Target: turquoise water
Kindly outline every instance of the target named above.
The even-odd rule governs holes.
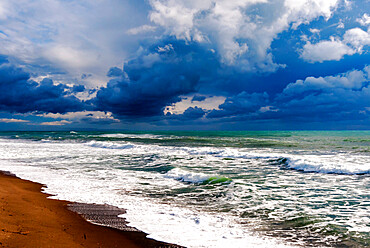
[[[349,150],[363,152],[370,152],[370,131],[168,131],[146,132],[73,132],[0,132],[0,136],[10,138],[18,138],[40,140],[44,139],[59,140],[76,140],[85,141],[89,140],[110,141],[136,141],[142,143],[152,143],[159,144],[199,146],[234,147],[266,147],[283,148],[322,149]],[[113,134],[110,136],[104,136],[104,134]]]
[[[132,224],[150,233],[155,238],[192,247],[216,247],[226,239],[230,243],[235,242],[234,247],[247,247],[251,240],[242,239],[247,236],[277,240],[278,244],[312,246],[365,247],[370,245],[370,193],[370,131],[260,131],[256,132],[24,132],[0,132],[0,169],[11,171],[25,178],[45,183],[50,191],[62,199],[120,205],[130,210],[127,217]],[[182,222],[194,229],[194,234],[189,236],[167,230],[181,229]],[[124,205],[122,198],[127,202],[146,201],[142,206]],[[173,226],[157,228],[160,220]],[[257,246],[263,247],[263,242],[255,241]],[[207,228],[215,234],[208,233]],[[213,224],[208,221],[214,218]]]

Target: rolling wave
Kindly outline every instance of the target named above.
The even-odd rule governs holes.
[[[273,165],[281,167],[283,169],[290,169],[305,172],[311,172],[331,174],[344,174],[353,175],[370,174],[370,157],[366,154],[334,153],[318,153],[312,154],[308,153],[302,154],[301,153],[295,154],[283,152],[279,152],[271,149],[249,149],[202,147],[187,147],[135,144],[128,142],[91,141],[85,144],[92,147],[108,149],[135,150],[130,152],[154,154],[158,154],[164,156],[172,156],[179,155],[184,157],[209,156],[215,159],[223,160],[227,159],[248,160],[262,161],[266,165]],[[199,180],[203,181],[207,179],[202,180],[198,177],[187,176],[185,172],[180,172],[183,176],[182,180],[194,183],[199,183]]]
[[[210,175],[212,176],[202,173],[197,173],[183,170],[179,168],[174,168],[165,174],[164,177],[167,178],[178,180],[184,182],[198,184],[209,184],[226,183],[230,183],[232,180],[226,177],[215,175]]]

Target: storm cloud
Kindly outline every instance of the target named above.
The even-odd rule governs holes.
[[[85,104],[69,93],[83,91],[85,87],[79,86],[69,87],[63,84],[55,85],[52,80],[46,78],[39,82],[30,79],[30,75],[22,69],[12,65],[4,58],[0,66],[0,110],[8,112],[16,112],[20,113],[35,112],[63,113],[82,110],[86,107]]]
[[[127,117],[145,117],[159,115],[163,115],[163,111],[164,107],[181,100],[180,96],[196,92],[200,84],[219,67],[218,61],[216,55],[211,51],[195,43],[188,44],[184,41],[179,41],[172,39],[168,39],[150,47],[144,51],[136,58],[127,62],[124,66],[124,71],[117,68],[111,68],[107,74],[111,77],[115,77],[108,82],[106,87],[102,87],[97,93],[95,101],[98,110],[111,112],[118,116]]]
[[[0,113],[6,119],[15,119],[17,113],[26,113],[30,116],[52,116],[47,121],[65,121],[84,127],[88,123],[115,128],[137,127],[141,122],[154,128],[167,125],[213,128],[234,126],[240,129],[264,125],[283,129],[287,123],[295,127],[311,127],[311,123],[346,122],[366,128],[370,125],[369,86],[369,18],[366,0],[353,1],[339,0],[275,0],[271,1],[255,0],[226,1],[222,0],[187,1],[183,0],[117,1],[98,2],[84,1],[15,1],[5,0],[0,5],[0,55],[0,75]],[[84,116],[84,112],[101,114],[94,116]],[[74,113],[79,113],[77,117],[69,117]]]

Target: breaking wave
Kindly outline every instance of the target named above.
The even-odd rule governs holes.
[[[212,176],[202,173],[197,173],[183,170],[179,168],[174,168],[165,174],[164,177],[167,178],[173,179],[184,182],[198,184],[211,184],[226,183],[230,183],[232,180],[226,177],[216,175],[212,175]]]
[[[127,142],[89,141],[87,145],[95,148],[116,149],[120,149],[124,150],[131,149],[138,153],[159,154],[170,156],[176,155],[183,156],[209,156],[215,159],[234,159],[241,160],[245,159],[262,161],[267,165],[273,165],[282,167],[284,169],[289,169],[306,172],[311,172],[331,174],[346,174],[350,175],[363,174],[370,174],[370,157],[365,154],[355,154],[343,153],[337,154],[296,154],[274,151],[270,149],[248,149],[226,148],[184,147],[151,145],[140,145]],[[210,176],[191,175],[184,171],[175,173],[174,170],[170,176],[176,176],[185,182],[198,183],[208,179]]]

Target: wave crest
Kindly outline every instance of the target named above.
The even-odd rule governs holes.
[[[232,180],[226,177],[216,175],[212,175],[212,176],[202,173],[197,173],[183,170],[178,168],[174,168],[165,174],[164,177],[184,182],[198,184],[211,184],[226,183],[230,183]]]
[[[98,148],[115,149],[131,149],[135,147],[133,144],[129,144],[129,143],[122,144],[110,142],[103,142],[95,141],[91,141],[86,144],[89,146]]]

